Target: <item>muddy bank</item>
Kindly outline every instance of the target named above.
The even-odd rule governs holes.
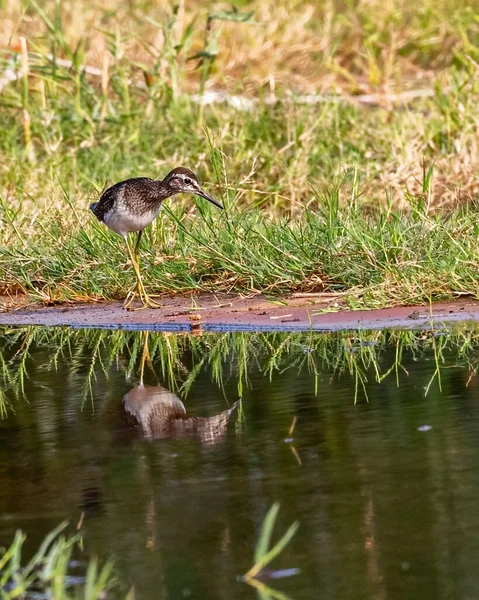
[[[465,321],[479,321],[479,302],[470,300],[434,304],[431,311],[429,306],[398,307],[376,310],[348,311],[340,308],[338,300],[329,296],[298,297],[270,300],[260,296],[252,298],[241,298],[237,296],[225,296],[217,297],[205,295],[193,298],[165,298],[163,307],[155,310],[125,311],[120,303],[108,303],[53,307],[7,306],[0,315],[0,325],[30,325],[138,329],[173,331],[298,331],[302,330],[331,331],[345,329],[419,328],[428,327],[433,323],[435,327]]]

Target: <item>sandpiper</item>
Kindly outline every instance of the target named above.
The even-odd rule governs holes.
[[[134,290],[128,293],[124,303],[124,308],[128,309],[137,295],[141,299],[142,308],[156,308],[161,306],[147,294],[141,277],[139,261],[139,251],[143,230],[158,216],[164,200],[176,194],[184,192],[195,194],[204,198],[219,208],[223,208],[221,204],[202,189],[195,174],[189,169],[182,167],[174,168],[163,180],[154,180],[146,177],[134,178],[119,182],[106,190],[101,196],[98,201],[90,205],[90,209],[98,220],[125,239],[129,255],[137,280]],[[139,232],[133,253],[128,241],[127,235],[131,232]]]

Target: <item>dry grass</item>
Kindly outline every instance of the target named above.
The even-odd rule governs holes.
[[[213,32],[222,29],[215,72],[209,77],[208,86],[233,91],[239,86],[255,95],[261,90],[272,92],[286,90],[305,93],[323,91],[343,93],[428,85],[439,74],[449,68],[456,58],[455,52],[475,42],[479,28],[474,16],[479,8],[478,0],[424,0],[414,3],[403,0],[362,0],[352,3],[341,0],[329,0],[319,3],[291,0],[279,3],[258,0],[243,5],[242,12],[254,11],[253,24],[244,24],[213,22]],[[164,0],[146,0],[127,3],[117,0],[95,3],[90,0],[61,2],[62,28],[69,47],[84,46],[86,63],[101,69],[105,52],[111,51],[111,41],[104,32],[122,38],[121,50],[111,63],[126,61],[139,63],[150,69],[158,60],[161,64],[155,75],[162,78],[168,77],[167,40],[163,26],[172,18],[172,3]],[[49,33],[43,21],[32,8],[26,11],[18,0],[5,0],[1,15],[0,47],[19,47],[19,36],[25,36],[40,49],[49,50]],[[179,0],[177,16],[171,28],[173,43],[179,43],[189,24],[194,23],[190,56],[202,48],[206,16],[225,6],[214,2],[186,2]],[[186,65],[184,89],[195,88],[195,60]],[[55,1],[40,3],[47,14],[55,14]]]
[[[309,203],[309,183],[326,192],[333,177],[344,171],[344,165],[359,167],[363,198],[374,204],[391,201],[403,209],[408,206],[406,194],[420,194],[423,167],[435,162],[435,176],[430,190],[432,206],[450,206],[476,195],[478,113],[476,107],[479,25],[473,15],[479,3],[425,0],[415,3],[393,0],[383,3],[371,0],[347,4],[333,0],[317,5],[295,0],[277,4],[258,0],[242,8],[243,13],[254,10],[253,23],[212,21],[212,36],[218,34],[218,50],[205,87],[279,99],[292,92],[350,93],[379,91],[379,109],[343,110],[330,105],[305,107],[283,106],[276,111],[257,108],[255,115],[243,115],[230,110],[212,112],[208,124],[215,131],[229,157],[230,181],[242,181],[248,176],[247,192],[253,187],[269,199],[272,191],[289,200],[290,207]],[[61,13],[55,13],[55,2],[41,3],[44,15],[33,7],[22,11],[20,3],[8,0],[1,11],[0,47],[20,49],[20,36],[26,36],[29,50],[46,54],[54,48],[59,58],[74,58],[98,71],[85,74],[85,82],[102,100],[100,126],[121,103],[120,112],[144,111],[148,121],[184,118],[179,110],[163,113],[167,94],[198,91],[200,75],[198,60],[186,60],[202,49],[207,15],[219,11],[215,3],[179,3],[175,15],[168,1],[107,2],[100,7],[89,0],[61,3]],[[49,94],[58,99],[59,88],[45,74],[45,58],[31,58],[30,101],[44,104],[40,118],[46,130],[41,145],[47,155],[73,150],[63,131],[54,130],[56,106],[50,105]],[[175,148],[150,162],[150,170],[161,171],[170,162],[198,163],[176,132]],[[436,87],[436,97],[405,104],[387,99],[389,91],[426,87]],[[242,130],[261,119],[271,130],[255,140],[245,140]],[[39,199],[38,181],[44,180],[44,164],[32,172],[26,193]],[[105,132],[95,123],[95,132],[80,140],[79,150],[97,145]],[[77,94],[76,81],[63,81],[67,92]],[[46,196],[58,195],[58,189],[42,189]],[[6,102],[19,106],[23,101],[7,97]],[[4,170],[13,168],[7,155]],[[67,79],[74,79],[74,71],[68,69]],[[126,99],[122,85],[130,88]],[[184,47],[175,47],[183,38]],[[99,115],[89,114],[95,122]]]

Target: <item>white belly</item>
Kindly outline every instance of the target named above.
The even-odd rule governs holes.
[[[161,209],[161,205],[154,209],[156,210],[149,211],[140,215],[132,213],[126,210],[116,210],[106,214],[104,218],[104,222],[108,228],[123,236],[130,232],[136,232],[142,230],[150,224],[158,215]]]

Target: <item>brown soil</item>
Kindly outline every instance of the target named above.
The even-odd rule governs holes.
[[[153,310],[125,311],[120,302],[48,307],[38,307],[24,304],[18,305],[4,300],[4,312],[0,313],[0,325],[29,325],[135,329],[174,331],[291,331],[308,330],[327,331],[348,329],[417,328],[428,326],[433,322],[435,326],[462,321],[479,321],[479,302],[471,300],[436,304],[432,306],[420,306],[398,307],[376,310],[349,311],[340,308],[340,298],[329,295],[297,295],[293,297],[271,300],[264,297],[243,298],[236,296],[226,296],[216,297],[208,295],[191,298],[164,298],[162,308]]]

